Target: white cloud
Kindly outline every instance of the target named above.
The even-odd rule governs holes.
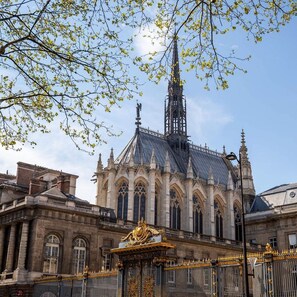
[[[156,25],[152,24],[151,25],[140,30],[139,33],[137,30],[137,36],[135,40],[135,45],[138,52],[141,56],[148,55],[149,53],[158,52],[164,50],[165,46],[164,47],[164,42],[165,41],[160,38],[158,38],[159,33],[157,32],[161,29],[158,29]]]
[[[187,118],[191,120],[188,123],[188,133],[191,137],[191,140],[196,144],[200,145],[201,143],[196,142],[202,139],[208,141],[210,136],[214,137],[220,133],[224,128],[228,124],[232,122],[233,120],[232,116],[220,105],[216,103],[209,98],[187,98],[187,112],[188,110]]]

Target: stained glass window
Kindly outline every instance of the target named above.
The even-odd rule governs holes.
[[[203,214],[200,201],[199,200],[198,196],[194,195],[193,198],[193,232],[195,233],[202,234],[203,232]]]
[[[144,219],[145,221],[145,214],[146,206],[145,208],[146,200],[146,192],[144,184],[141,182],[140,182],[136,184],[134,191],[134,207],[133,218],[134,222],[138,222],[139,220]]]
[[[120,219],[127,220],[128,206],[128,184],[125,182],[123,182],[120,187],[118,193],[118,202],[117,215],[118,219]]]
[[[181,227],[181,210],[178,198],[177,193],[173,188],[171,191],[170,189],[170,228],[175,229],[180,229]]]

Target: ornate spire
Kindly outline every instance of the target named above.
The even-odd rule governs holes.
[[[168,90],[169,92],[174,91],[178,91],[178,95],[181,95],[182,97],[183,88],[180,77],[180,70],[179,65],[178,50],[177,39],[178,39],[176,34],[175,32],[173,43],[173,53],[171,69],[171,75],[168,87]],[[172,87],[172,91],[171,89]]]
[[[188,139],[187,134],[186,111],[186,103],[185,99],[183,95],[183,88],[180,77],[180,72],[178,55],[177,36],[175,33],[173,44],[173,54],[170,79],[168,85],[168,95],[165,101],[165,135],[170,145],[173,149],[179,153],[188,152]]]
[[[250,163],[248,157],[247,149],[245,139],[245,133],[243,129],[242,128],[241,137],[241,141],[240,154],[242,165],[250,165]]]
[[[101,154],[100,152],[99,157],[97,164],[97,173],[101,173],[103,170],[103,166],[101,158]]]
[[[241,146],[239,151],[240,155],[241,164],[242,172],[242,180],[243,184],[241,185],[243,189],[244,198],[246,211],[249,211],[255,196],[255,190],[254,186],[253,179],[251,164],[248,157],[248,150],[246,145],[245,136],[244,130],[242,128],[241,137]]]
[[[141,120],[140,113],[142,106],[142,104],[137,102],[136,107],[136,121],[135,123],[137,128],[136,129],[137,133],[139,131],[139,127],[141,124]]]
[[[113,148],[111,148],[110,156],[108,161],[109,169],[114,168],[114,157]]]

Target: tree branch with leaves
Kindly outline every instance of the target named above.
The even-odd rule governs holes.
[[[168,75],[170,71],[170,51],[174,33],[178,35],[182,61],[188,69],[194,71],[198,79],[203,80],[207,89],[212,81],[217,88],[228,88],[228,76],[233,75],[237,70],[244,71],[240,62],[248,58],[239,58],[233,50],[228,53],[221,51],[218,43],[221,38],[236,30],[242,30],[247,38],[259,43],[265,34],[278,31],[296,15],[297,8],[295,0],[189,0],[185,1],[177,0],[35,0],[1,0],[0,12],[0,145],[8,149],[17,149],[26,143],[35,144],[31,137],[35,133],[48,133],[50,124],[60,122],[59,126],[78,148],[93,153],[97,144],[105,141],[105,137],[116,133],[99,118],[103,111],[110,112],[113,105],[120,105],[122,101],[141,95],[137,74],[132,74],[131,67],[138,66],[141,71],[145,72],[150,80],[157,82]],[[154,28],[150,35],[152,42],[162,42],[163,48],[141,57],[134,49],[136,39],[146,28]]]

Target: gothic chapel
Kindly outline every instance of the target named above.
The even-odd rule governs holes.
[[[171,75],[168,86],[168,94],[165,101],[164,128],[164,134],[157,133],[140,127],[140,111],[141,105],[137,103],[136,130],[134,136],[115,160],[112,149],[109,157],[107,167],[103,167],[100,154],[96,172],[97,180],[97,205],[114,209],[118,220],[135,222],[143,219],[149,224],[170,229],[187,231],[200,236],[204,235],[217,240],[227,239],[241,241],[241,208],[239,169],[231,164],[225,157],[225,152],[219,153],[206,148],[190,144],[187,132],[187,119],[186,100],[183,94],[183,88],[180,76],[177,42],[176,37],[173,43],[173,54],[171,70]],[[248,210],[255,193],[251,167],[248,157],[244,132],[242,132],[240,152],[243,176],[243,186],[245,203]]]

